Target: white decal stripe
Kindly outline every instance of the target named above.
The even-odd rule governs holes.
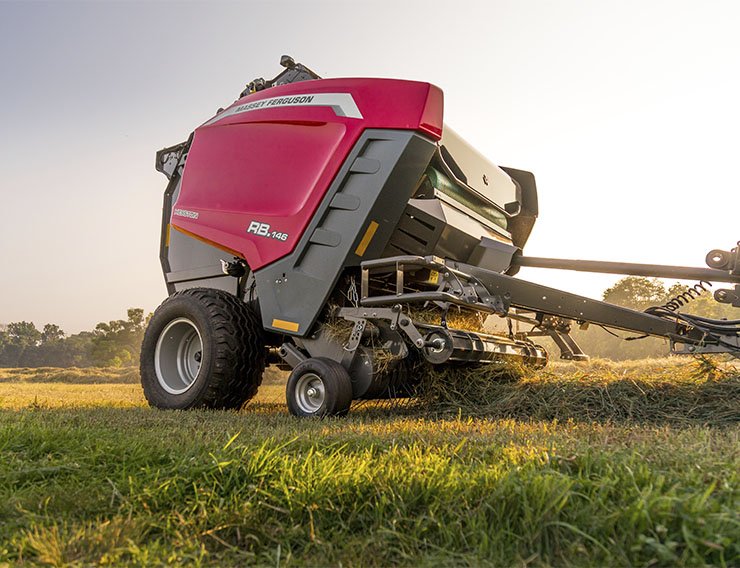
[[[222,112],[205,123],[203,126],[207,126],[230,116],[246,112],[268,108],[306,106],[327,106],[332,108],[337,116],[362,119],[363,117],[353,98],[350,93],[316,93],[314,94],[299,94],[281,97],[274,97],[246,103],[234,106]]]

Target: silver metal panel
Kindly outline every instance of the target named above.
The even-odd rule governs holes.
[[[445,158],[445,151],[441,152],[443,160],[460,183],[463,183],[500,207],[519,201],[516,184],[509,175],[468,144],[462,137],[445,124],[440,146],[447,150],[455,163],[451,165]],[[455,166],[459,167],[465,179],[460,179],[461,177]]]

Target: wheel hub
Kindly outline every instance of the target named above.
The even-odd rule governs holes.
[[[301,410],[307,413],[316,413],[323,405],[325,398],[325,388],[322,380],[316,373],[305,373],[298,381],[295,388],[296,396],[296,401]]]
[[[197,378],[201,365],[203,345],[199,331],[192,321],[185,317],[175,319],[164,328],[158,339],[155,351],[155,369],[158,381],[164,390],[172,394],[182,394],[191,388]]]

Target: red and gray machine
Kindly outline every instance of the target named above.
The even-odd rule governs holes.
[[[150,320],[141,351],[141,378],[146,397],[153,406],[164,408],[239,408],[257,392],[266,364],[292,369],[286,389],[289,410],[299,416],[344,415],[353,400],[412,394],[415,364],[425,361],[433,365],[483,365],[514,360],[539,367],[547,363],[547,352],[531,338],[549,335],[559,347],[563,358],[587,358],[569,334],[570,325],[588,323],[669,339],[673,353],[740,353],[740,320],[712,320],[679,312],[681,302],[638,312],[514,278],[521,265],[734,283],[714,294],[716,300],[740,307],[740,247],[709,252],[707,269],[533,258],[521,254],[539,212],[535,179],[531,172],[494,165],[443,123],[443,91],[430,83],[383,79],[324,79],[284,55],[283,70],[273,81],[254,80],[236,102],[197,128],[185,142],[158,152],[155,166],[169,178],[164,200],[160,257],[169,295]],[[531,333],[487,334],[446,324],[451,309],[531,323]]]

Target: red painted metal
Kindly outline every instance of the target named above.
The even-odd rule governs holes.
[[[258,269],[292,252],[339,169],[364,130],[372,128],[416,130],[438,141],[441,137],[443,114],[443,95],[440,89],[428,83],[385,79],[326,79],[284,85],[264,90],[241,99],[224,112],[224,118],[209,121],[197,129],[188,155],[179,196],[173,208],[172,224],[199,238],[242,255],[253,269]],[[267,106],[240,113],[228,115],[229,110],[244,104],[273,98],[322,93],[349,93],[352,97],[363,118],[341,116],[330,106]],[[252,222],[269,225],[268,237],[246,232]],[[185,210],[189,216],[178,215],[177,210]]]

